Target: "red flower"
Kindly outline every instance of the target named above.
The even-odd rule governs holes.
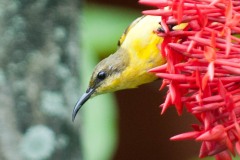
[[[164,37],[164,40],[160,47],[161,53],[167,60],[166,64],[150,70],[163,79],[162,87],[167,86],[168,90],[165,102],[161,105],[163,114],[172,104],[174,104],[180,116],[184,107],[200,121],[200,124],[193,126],[194,131],[185,133],[172,137],[171,140],[175,140],[194,139],[202,142],[199,157],[211,156],[214,155],[217,160],[231,160],[231,153],[234,157],[236,152],[240,155],[240,58],[240,0],[140,0],[140,3],[156,7],[159,9],[144,11],[143,14],[162,16],[161,24],[162,29],[156,31],[159,36]],[[187,25],[178,31],[170,28],[181,23],[187,23]]]

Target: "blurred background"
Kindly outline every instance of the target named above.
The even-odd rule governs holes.
[[[131,90],[119,91],[113,94],[102,95],[88,101],[77,116],[75,122],[71,123],[71,114],[73,107],[80,96],[87,88],[88,82],[93,69],[97,62],[117,50],[117,42],[125,28],[136,18],[141,16],[141,11],[148,8],[139,5],[137,0],[88,0],[84,1],[76,0],[0,0],[0,43],[0,105],[0,160],[111,160],[152,160],[159,159],[176,160],[197,159],[200,145],[193,141],[172,142],[168,139],[177,134],[191,130],[191,124],[196,122],[186,113],[180,118],[173,107],[161,116],[159,106],[165,98],[165,91],[158,92],[161,80]]]

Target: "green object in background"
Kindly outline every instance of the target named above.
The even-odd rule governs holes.
[[[81,32],[81,57],[80,72],[81,80],[80,84],[82,89],[81,93],[83,93],[87,88],[90,77],[94,67],[97,63],[100,57],[106,56],[115,51],[117,47],[117,42],[125,28],[137,17],[141,15],[140,12],[134,11],[124,8],[117,8],[95,5],[85,4],[83,14],[81,17],[81,25],[82,23]],[[88,101],[81,110],[79,116],[81,116],[81,137],[83,160],[107,160],[112,158],[117,145],[117,112],[115,100],[112,94],[105,94],[107,95],[102,95]]]
[[[140,16],[141,16],[141,11],[132,10],[128,8],[119,8],[107,6],[85,4],[83,11],[82,19],[81,24],[82,22],[82,34],[83,41],[82,41],[84,46],[87,45],[94,51],[99,55],[99,53],[103,54],[103,56],[107,56],[111,53],[115,51],[117,47],[117,43],[120,37],[124,31],[133,20]]]

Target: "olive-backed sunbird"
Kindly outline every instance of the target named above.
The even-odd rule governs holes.
[[[159,37],[155,32],[160,26],[161,16],[142,16],[133,21],[128,28],[124,32],[119,40],[118,45],[119,47],[115,53],[109,56],[98,63],[95,68],[92,74],[88,88],[76,104],[73,110],[72,117],[73,122],[76,115],[81,107],[88,99],[97,95],[109,92],[113,92],[119,90],[131,88],[135,88],[140,85],[151,82],[158,78],[153,74],[148,72],[148,70],[165,63],[165,59],[162,56],[158,48],[159,44],[163,41],[163,37]]]

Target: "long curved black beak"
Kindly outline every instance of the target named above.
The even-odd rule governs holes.
[[[85,92],[77,102],[73,110],[72,115],[72,120],[73,122],[78,112],[85,102],[91,97],[95,90],[96,89],[89,88],[86,92],[86,94]]]

